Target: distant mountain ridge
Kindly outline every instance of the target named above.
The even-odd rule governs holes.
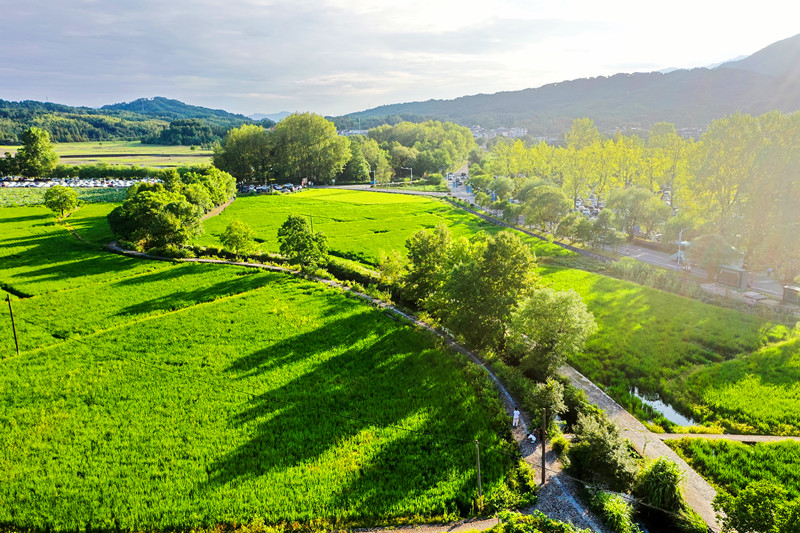
[[[21,133],[31,126],[41,127],[49,131],[53,140],[59,142],[118,140],[155,140],[175,120],[197,119],[210,128],[213,141],[220,139],[228,129],[252,122],[268,127],[275,124],[270,120],[255,121],[243,115],[186,104],[181,101],[160,97],[138,99],[131,102],[107,105],[98,109],[32,101],[15,102],[0,100],[0,143],[18,144]]]
[[[250,118],[240,114],[235,114],[219,109],[213,109],[187,104],[180,101],[163,97],[155,97],[151,98],[140,98],[130,102],[101,106],[100,111],[125,111],[169,120],[193,118],[200,119],[214,125],[228,125],[232,123],[237,123],[251,122]]]
[[[258,120],[268,119],[276,123],[280,121],[293,113],[286,111],[281,111],[281,112],[269,114],[257,113],[249,115],[249,119]]]
[[[486,127],[511,126],[527,127],[532,136],[562,136],[575,118],[590,117],[602,129],[648,128],[656,122],[672,122],[679,128],[704,128],[713,120],[737,111],[757,115],[773,110],[788,112],[800,110],[800,34],[773,44],[741,60],[727,62],[716,68],[681,69],[667,72],[633,73],[565,81],[525,90],[466,96],[450,100],[433,100],[381,106],[333,119],[340,128],[349,128],[358,122],[373,124],[380,121],[415,120],[446,120],[469,126],[474,124]]]

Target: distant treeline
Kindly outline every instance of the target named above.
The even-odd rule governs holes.
[[[275,125],[271,120],[253,121],[241,115],[184,104],[175,100],[156,98],[95,109],[34,101],[13,102],[0,100],[0,144],[16,144],[20,142],[22,133],[33,125],[48,131],[53,142],[71,142],[129,140],[140,140],[146,143],[177,145],[207,145],[220,140],[228,130],[246,123],[255,123],[268,127]]]

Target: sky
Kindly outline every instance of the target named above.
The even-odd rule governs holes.
[[[751,54],[772,43],[800,33],[796,7],[787,0],[659,0],[447,0],[0,0],[0,100],[37,100],[92,107],[161,95],[191,104],[244,114],[306,111],[335,116],[387,104],[518,90],[571,79],[666,69],[702,67]]]

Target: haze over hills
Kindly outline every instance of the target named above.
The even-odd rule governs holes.
[[[268,119],[276,123],[293,113],[286,111],[281,111],[281,112],[269,114],[259,113],[248,115],[252,120],[259,120]]]
[[[602,129],[629,128],[648,128],[655,122],[672,122],[679,128],[705,128],[712,120],[737,111],[757,115],[773,110],[792,112],[800,109],[800,34],[775,43],[741,60],[727,62],[716,68],[681,69],[668,72],[633,73],[572,80],[519,91],[472,95],[449,100],[434,100],[387,105],[335,118],[338,127],[356,127],[360,119],[362,125],[403,119],[416,121],[430,119],[451,121],[464,125],[480,125],[485,127],[514,126],[527,127],[531,135],[561,136],[575,118],[590,117]]]

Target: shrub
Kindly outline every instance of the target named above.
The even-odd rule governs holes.
[[[641,529],[632,521],[633,509],[625,499],[620,494],[614,494],[602,491],[598,491],[591,497],[591,505],[601,516],[603,522],[611,528],[616,533],[641,533]]]
[[[637,467],[627,443],[622,437],[619,430],[604,414],[587,415],[579,414],[575,429],[575,438],[569,450],[570,467],[577,476],[585,480],[604,484],[613,490],[621,491],[628,490],[635,480]]]
[[[671,512],[678,512],[686,505],[679,486],[684,474],[677,464],[663,457],[661,457],[647,465],[640,475],[633,493],[646,504]]]

